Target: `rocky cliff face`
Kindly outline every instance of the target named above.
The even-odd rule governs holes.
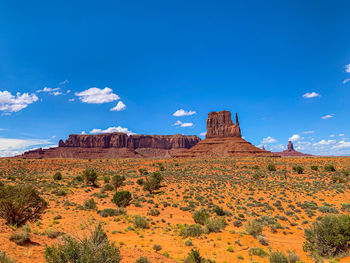
[[[221,111],[219,112],[212,112],[208,114],[207,123],[207,131],[206,138],[219,138],[234,137],[241,138],[241,131],[239,125],[238,116],[236,112],[236,124],[234,124],[231,118],[231,112],[227,111]]]
[[[70,147],[93,148],[127,148],[131,149],[146,148],[167,149],[166,150],[182,148],[190,148],[199,142],[200,138],[196,136],[172,135],[129,135],[122,133],[107,133],[109,134],[87,135],[75,135],[77,134],[70,135],[68,139],[64,142],[61,140],[59,143],[59,147]]]
[[[107,133],[109,134],[86,135],[78,135],[76,134],[70,135],[66,141],[60,140],[58,145],[59,147],[47,149],[38,149],[26,152],[21,156],[28,158],[125,158],[146,157],[150,158],[157,157],[170,157],[180,152],[188,149],[197,144],[200,140],[200,138],[196,136],[172,135],[129,135],[122,133]]]
[[[286,150],[282,152],[277,152],[275,153],[283,157],[296,157],[309,156],[313,156],[309,154],[305,154],[301,152],[295,150],[292,141],[289,141]]]

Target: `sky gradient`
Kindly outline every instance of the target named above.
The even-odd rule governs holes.
[[[306,153],[330,155],[350,155],[350,66],[349,1],[131,1],[7,1],[0,6],[0,156],[16,155],[27,149],[57,145],[59,139],[65,139],[72,133],[96,134],[100,132],[117,131],[140,134],[190,134],[204,136],[207,114],[211,111],[227,110],[238,113],[243,136],[255,145],[278,152],[286,147],[289,139],[293,140],[297,149]]]

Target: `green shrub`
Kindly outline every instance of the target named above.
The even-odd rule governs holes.
[[[259,247],[253,247],[249,249],[248,252],[250,256],[253,255],[261,257],[265,257],[269,255],[265,250]]]
[[[322,256],[336,256],[349,251],[350,247],[350,215],[329,215],[324,217],[319,221],[315,221],[310,228],[304,230],[304,235],[306,240],[303,245],[304,251],[318,254]]]
[[[332,165],[326,165],[324,168],[325,171],[332,172],[336,171],[335,167]]]
[[[289,263],[301,263],[301,259],[300,258],[295,252],[296,251],[293,251],[287,250],[288,256],[287,254],[288,262]]]
[[[208,222],[210,216],[208,212],[206,212],[206,210],[202,208],[202,209],[195,211],[193,215],[192,216],[195,222],[195,223],[199,224],[204,225]]]
[[[112,201],[114,203],[119,207],[127,207],[130,203],[132,199],[132,196],[130,192],[128,191],[123,190],[115,193],[113,198]]]
[[[214,211],[218,216],[224,216],[225,214],[224,210],[222,210],[224,209],[218,206],[215,206]]]
[[[57,238],[60,234],[60,232],[55,229],[51,228],[49,230],[48,228],[45,232],[45,233],[48,237],[52,239]]]
[[[18,245],[24,245],[29,242],[30,242],[30,232],[27,230],[22,228],[15,231],[10,235],[9,240],[14,242]]]
[[[157,244],[154,244],[152,248],[153,248],[154,251],[158,252],[162,249],[161,245]]]
[[[108,208],[106,209],[105,209],[98,211],[98,215],[99,214],[103,217],[108,217],[115,216],[124,215],[126,214],[126,210],[124,208],[114,209]]]
[[[269,262],[272,263],[289,263],[288,260],[288,259],[282,252],[276,251],[277,252],[272,252],[270,255]]]
[[[135,262],[136,263],[150,263],[150,262],[147,257],[143,256],[139,257]]]
[[[248,234],[254,236],[252,237],[256,237],[262,233],[262,228],[263,230],[262,224],[263,223],[261,223],[255,219],[253,220],[248,221],[246,225],[245,224],[245,229]]]
[[[112,177],[112,185],[113,185],[115,190],[118,191],[118,187],[119,189],[123,184],[126,178],[124,176],[116,175]]]
[[[111,184],[107,184],[103,186],[101,190],[102,193],[106,191],[113,191],[114,189],[113,185]]]
[[[293,171],[297,172],[299,174],[303,174],[304,170],[305,169],[301,166],[295,166],[294,168],[293,166]]]
[[[318,171],[318,166],[313,165],[312,167],[311,165],[311,170],[316,171]]]
[[[20,186],[15,186],[7,185],[0,188],[0,217],[6,220],[7,224],[19,226],[24,225],[28,221],[33,222],[39,219],[44,211],[47,207],[47,202],[39,196],[39,194],[32,186],[28,185]]]
[[[140,178],[135,182],[139,185],[142,186],[144,184],[144,180],[141,178]]]
[[[208,232],[215,232],[215,233],[219,232],[225,228],[226,224],[225,219],[223,218],[212,218],[214,219],[210,219],[207,223],[206,226],[208,230]]]
[[[144,229],[149,228],[149,225],[146,219],[147,218],[139,215],[135,215],[134,218],[133,223],[135,228],[139,228]]]
[[[82,239],[76,239],[69,236],[65,236],[63,244],[56,246],[46,246],[45,253],[44,253],[46,261],[48,263],[89,262],[93,263],[102,262],[110,262],[117,263],[121,261],[121,258],[119,250],[114,244],[109,241],[107,236],[103,229],[100,223],[95,229],[95,230],[91,232],[90,236]]]
[[[83,175],[82,176],[85,180],[87,184],[93,184],[91,185],[95,187],[97,186],[96,183],[98,176],[95,170],[93,169],[87,169],[83,171]]]
[[[62,174],[59,172],[58,172],[54,174],[53,179],[56,180],[61,180],[62,178]]]
[[[216,262],[208,259],[206,259],[200,255],[199,251],[197,250],[192,249],[191,252],[189,252],[188,256],[185,258],[184,263],[213,263]]]
[[[243,225],[242,221],[238,220],[235,220],[233,223],[234,226],[237,227],[241,227]]]
[[[84,203],[83,208],[87,210],[93,210],[97,209],[97,205],[94,199],[92,197],[91,199],[85,200]]]
[[[160,172],[153,172],[150,176],[146,178],[146,180],[143,185],[144,185],[143,189],[151,194],[152,194],[153,191],[160,189],[161,185],[161,183],[164,179],[161,174]]]
[[[150,211],[146,214],[153,216],[158,216],[160,213],[161,212],[157,209],[153,209],[149,210]]]
[[[276,166],[274,164],[270,164],[267,166],[267,170],[270,171],[276,171]]]
[[[0,252],[0,262],[3,263],[16,263],[16,261],[8,257],[5,252],[1,251]]]
[[[180,234],[183,238],[192,237],[196,237],[200,236],[203,232],[203,231],[202,227],[198,224],[191,224],[193,225],[188,225],[181,229]]]
[[[187,239],[185,242],[185,245],[188,246],[192,246],[193,244],[191,239]]]

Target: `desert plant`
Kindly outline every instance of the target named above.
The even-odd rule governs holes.
[[[82,176],[85,180],[87,184],[93,184],[91,185],[95,187],[97,186],[96,183],[98,176],[95,170],[93,169],[87,169],[83,171],[83,175]]]
[[[276,166],[273,164],[268,164],[267,169],[269,171],[276,171]]]
[[[137,179],[136,183],[141,186],[144,184],[144,180],[142,178],[138,178],[140,179]]]
[[[201,256],[198,250],[192,249],[189,253],[187,257],[185,258],[184,263],[213,263],[214,261],[207,259]]]
[[[264,257],[268,256],[268,253],[263,249],[259,247],[253,247],[248,250],[249,255],[255,255],[260,257]]]
[[[319,221],[315,221],[310,228],[304,230],[304,235],[306,240],[303,245],[304,251],[309,251],[309,252],[318,254],[322,256],[336,256],[346,252],[350,249],[350,215],[327,215]]]
[[[58,172],[54,174],[53,179],[56,180],[61,180],[62,178],[62,174],[59,172]]]
[[[135,262],[136,263],[150,263],[150,262],[147,257],[143,256],[139,257]]]
[[[311,168],[311,170],[316,171],[318,171],[318,166],[312,165]]]
[[[203,231],[202,227],[198,224],[194,224],[192,225],[188,225],[183,227],[180,232],[180,236],[184,237],[182,238],[192,237],[196,237],[200,236],[203,232]]]
[[[202,209],[195,211],[193,215],[192,216],[196,224],[197,223],[203,225],[204,225],[208,222],[210,214],[209,216],[209,214],[206,210],[202,208]]]
[[[30,233],[27,229],[21,228],[15,231],[10,235],[9,240],[14,242],[18,245],[25,245],[26,243],[30,242]]]
[[[208,228],[208,232],[215,232],[215,233],[219,232],[225,228],[226,224],[225,219],[223,218],[213,218],[209,220],[208,221],[206,225],[207,230]]]
[[[143,185],[144,185],[143,189],[151,194],[152,194],[153,191],[160,189],[161,185],[161,183],[163,180],[163,178],[160,172],[154,172],[148,177],[146,179]]]
[[[119,188],[123,185],[123,181],[124,182],[126,178],[124,176],[116,175],[112,177],[112,185],[113,185],[115,190],[118,191],[118,187]]]
[[[272,263],[289,263],[288,260],[288,259],[283,253],[279,251],[275,251],[270,254],[269,262]]]
[[[97,209],[97,205],[94,199],[92,198],[89,199],[84,201],[83,209],[84,208],[86,210],[93,210]]]
[[[144,229],[149,228],[148,222],[147,221],[145,217],[139,215],[135,215],[134,218],[134,219],[133,223],[135,228],[139,228]]]
[[[103,229],[100,223],[95,229],[95,230],[91,232],[89,236],[82,239],[76,239],[70,236],[65,236],[63,244],[56,246],[46,246],[44,255],[45,255],[46,262],[51,263],[86,262],[95,263],[102,262],[117,263],[121,261],[121,258],[119,250],[114,244],[109,241],[107,236]]]
[[[263,228],[261,223],[255,219],[248,221],[246,225],[245,224],[245,229],[248,234],[254,236],[252,237],[256,237],[262,233],[262,230]]]
[[[39,219],[44,211],[47,207],[47,203],[44,199],[40,197],[38,192],[30,185],[16,186],[7,185],[0,188],[0,217],[6,220],[6,223],[12,225],[20,226],[24,224],[28,221],[33,222]]]
[[[161,245],[157,244],[154,244],[153,247],[152,247],[155,252],[159,252],[162,248]]]
[[[113,198],[112,201],[119,207],[127,207],[130,203],[132,199],[132,196],[130,192],[128,191],[123,190],[115,193]]]
[[[3,263],[16,263],[16,261],[8,257],[5,252],[1,251],[0,252],[0,262]]]
[[[113,216],[124,215],[126,214],[126,210],[124,208],[120,208],[116,209],[106,208],[108,209],[105,209],[98,211],[98,215],[99,214],[103,217],[108,217]]]
[[[299,174],[303,174],[304,170],[305,169],[301,166],[294,166],[293,169],[293,171],[297,172]]]
[[[332,172],[336,171],[335,167],[332,165],[326,165],[324,168],[325,171]]]

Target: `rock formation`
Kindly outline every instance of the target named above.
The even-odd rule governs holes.
[[[299,157],[306,156],[313,156],[309,154],[305,154],[295,150],[292,141],[289,141],[286,150],[282,152],[278,152],[274,153],[277,154],[283,157],[296,157],[301,156]]]
[[[278,156],[270,152],[256,147],[242,138],[237,113],[236,116],[236,124],[234,124],[231,118],[231,113],[228,111],[222,111],[218,112],[212,112],[208,114],[206,139],[201,141],[193,147],[186,151],[176,155],[176,157],[220,157],[243,156],[259,156],[274,157]]]
[[[129,135],[122,133],[107,133],[109,134],[84,135],[72,134],[64,143],[63,139],[59,141],[58,147],[47,149],[38,149],[26,152],[21,157],[34,158],[123,158],[146,157],[170,157],[182,151],[189,149],[200,141],[200,138],[196,136],[172,135]]]

